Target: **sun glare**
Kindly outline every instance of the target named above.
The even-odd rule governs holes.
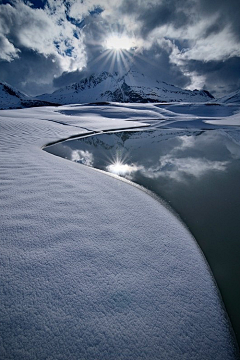
[[[98,44],[101,49],[100,54],[92,60],[92,64],[98,64],[99,69],[104,69],[111,73],[117,72],[120,74],[124,74],[128,72],[134,62],[141,52],[142,42],[132,33],[127,35],[126,32],[114,31],[110,29],[107,37],[102,37],[104,40],[99,44]]]
[[[134,41],[128,37],[126,36],[121,36],[116,35],[109,37],[106,41],[106,48],[112,50],[118,51],[125,50],[130,50],[133,46],[134,48]]]
[[[132,164],[131,165],[125,164],[119,161],[117,161],[106,167],[107,171],[116,175],[123,176],[129,175],[133,172],[137,171],[138,169],[138,167]]]

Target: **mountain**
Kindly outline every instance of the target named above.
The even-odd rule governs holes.
[[[57,105],[55,104],[49,103],[48,101],[44,101],[37,99],[32,98],[24,94],[12,87],[6,83],[1,83],[0,81],[0,110],[7,109],[12,109],[38,106]]]
[[[20,92],[9,85],[5,83],[0,83],[0,109],[5,109],[14,108],[18,107],[18,108],[22,107],[21,105],[21,101],[27,101],[28,97],[28,96]]]
[[[217,100],[220,102],[225,103],[227,103],[240,104],[240,89],[236,91],[231,93],[230,94],[223,97]]]
[[[113,75],[105,71],[99,74],[94,74],[87,78],[85,78],[78,82],[60,89],[50,94],[44,94],[37,97],[37,99],[65,104],[78,103],[101,102],[107,101],[118,102],[137,102],[141,103],[146,102],[166,102],[170,101],[199,102],[205,102],[214,98],[208,91],[203,90],[201,91],[197,90],[191,91],[182,89],[158,80],[150,78],[136,71],[129,70],[125,75],[121,76],[116,72]]]

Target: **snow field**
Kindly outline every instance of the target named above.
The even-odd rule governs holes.
[[[195,241],[185,227],[161,204],[135,187],[91,169],[44,152],[40,148],[47,143],[74,135],[102,129],[136,126],[135,122],[102,118],[100,114],[88,122],[86,118],[68,116],[56,113],[54,108],[0,111],[1,206],[0,210],[1,224],[1,326],[0,330],[1,338],[0,354],[2,359],[105,359],[225,359],[237,359],[236,349],[227,317],[213,279],[208,267]]]

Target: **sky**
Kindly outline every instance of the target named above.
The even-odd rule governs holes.
[[[90,74],[105,71],[124,73],[131,69],[135,69],[149,76],[186,89],[207,89],[217,98],[240,88],[240,0],[117,0],[0,0],[0,81],[5,82],[30,95],[39,95],[79,81]]]

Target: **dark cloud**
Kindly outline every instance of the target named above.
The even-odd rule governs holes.
[[[187,26],[188,23],[192,21],[188,13],[190,8],[192,8],[192,3],[188,0],[178,0],[177,2],[174,0],[164,0],[158,3],[144,3],[144,5],[142,1],[136,1],[133,7],[133,2],[130,0],[124,0],[121,8],[124,14],[134,14],[136,18],[141,24],[141,29],[140,31],[143,36],[147,36],[150,32],[156,28],[167,24],[171,24],[176,29]]]
[[[70,85],[81,80],[82,79],[91,75],[91,72],[89,70],[85,69],[81,70],[77,70],[72,72],[64,72],[59,76],[54,78],[53,81],[53,86],[56,88],[64,87],[65,86]]]
[[[134,2],[131,0],[123,0],[121,5],[120,6],[119,10],[124,14],[132,15],[135,14],[139,14],[141,11],[142,5],[141,0],[135,0]]]
[[[228,25],[231,29],[234,36],[240,41],[240,0],[200,0],[197,3],[197,8],[200,14],[204,17],[208,17],[213,16],[219,14],[218,20],[219,30],[221,30],[221,27]]]
[[[155,42],[152,47],[147,51],[145,51],[140,55],[135,56],[134,61],[133,67],[149,76],[166,82],[183,88],[191,84],[191,82],[188,76],[184,75],[184,74],[178,66],[170,61],[170,53],[165,49],[161,47]]]
[[[59,76],[61,72],[61,67],[57,59],[53,56],[46,57],[31,50],[21,49],[21,57],[20,57],[12,62],[0,61],[0,77],[1,81],[4,81],[19,89],[21,91],[31,95],[35,95],[40,94],[44,92],[54,90],[53,83],[54,76]]]
[[[224,61],[210,61],[208,62],[192,60],[187,63],[187,67],[189,71],[196,71],[198,75],[202,75],[205,76],[205,86],[213,95],[218,96],[222,96],[228,93],[240,89],[240,57],[234,57]]]
[[[222,25],[223,21],[222,17],[218,17],[216,21],[212,24],[206,28],[206,30],[203,35],[204,38],[206,38],[212,35],[220,33],[222,29]]]
[[[138,18],[143,24],[141,33],[145,36],[149,34],[152,30],[158,27],[168,24],[172,24],[176,29],[187,25],[189,19],[185,12],[178,8],[175,2],[170,1],[168,2],[163,2],[162,4],[150,7],[145,12],[140,14]]]

